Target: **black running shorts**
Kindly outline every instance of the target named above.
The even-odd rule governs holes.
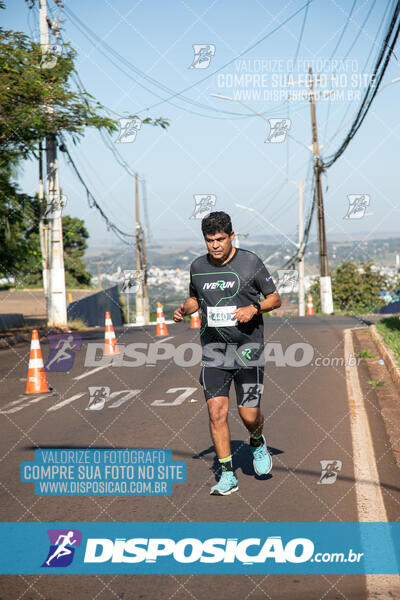
[[[229,397],[229,393],[232,379],[234,382],[238,406],[251,407],[259,407],[264,385],[263,387],[264,367],[254,366],[256,367],[232,369],[223,369],[215,367],[203,367],[200,374],[199,381],[203,388],[206,401],[213,397],[224,396]]]

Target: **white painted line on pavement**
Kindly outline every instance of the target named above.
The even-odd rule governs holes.
[[[86,393],[88,392],[84,392],[75,395],[59,403],[54,405],[47,409],[47,411],[54,411],[59,409],[63,407],[77,399],[81,397]]]
[[[111,361],[109,364],[100,366],[80,375],[73,378],[75,380],[80,380],[84,378],[101,370],[111,366],[112,365]]]
[[[1,409],[0,414],[12,414],[21,410],[30,405],[40,401],[41,400],[49,396],[49,394],[45,394],[31,399],[30,401],[28,397],[27,397],[23,399],[14,401],[5,406],[4,409],[8,407],[9,406],[19,403],[19,405],[14,407],[7,410],[2,410]],[[23,404],[20,403],[23,402]]]
[[[369,423],[356,366],[345,366],[347,392],[350,410],[350,419],[353,450],[354,472],[358,514],[358,521],[363,522],[387,522],[387,515],[381,490],[375,455]],[[394,590],[399,589],[399,579],[397,575],[378,575],[366,574],[367,598],[371,600],[377,598],[384,600],[392,599]],[[351,329],[345,329],[344,334],[344,355],[347,364],[349,356],[354,356],[354,349]],[[389,535],[380,541],[382,545],[390,548],[390,552],[394,554],[393,543]],[[361,533],[361,543],[370,552],[378,552],[377,548],[368,547]]]
[[[166,337],[161,339],[154,342],[156,344],[167,341],[168,340],[172,339],[176,336],[168,336],[170,337]]]

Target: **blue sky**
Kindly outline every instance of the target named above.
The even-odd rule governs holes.
[[[304,79],[304,68],[310,64],[329,78],[336,72],[338,97],[318,101],[317,114],[320,142],[323,147],[337,130],[345,115],[349,120],[358,109],[357,95],[365,88],[357,84],[361,74],[371,74],[393,3],[385,0],[358,0],[348,21],[353,0],[314,0],[310,2],[305,23],[303,10],[247,53],[243,53],[305,5],[306,0],[272,3],[265,0],[148,1],[104,0],[90,1],[66,0],[61,34],[78,51],[76,66],[84,86],[118,118],[131,114],[170,118],[171,126],[167,131],[143,125],[134,142],[115,145],[128,164],[146,177],[149,215],[154,238],[201,240],[200,221],[189,219],[194,209],[194,194],[216,194],[216,209],[230,212],[236,230],[254,236],[267,233],[283,244],[284,234],[295,240],[298,220],[298,187],[284,182],[308,178],[311,152],[304,147],[311,144],[310,110],[307,98],[293,98],[285,102],[270,97],[273,91],[285,99],[287,93],[307,91],[305,86],[286,85],[289,74],[295,82]],[[398,170],[398,142],[400,138],[398,107],[399,83],[388,86],[379,94],[355,139],[324,179],[324,197],[328,238],[340,232],[350,239],[357,231],[372,239],[376,233],[399,231]],[[111,219],[125,231],[134,232],[134,183],[104,144],[98,132],[88,129],[79,146],[68,145],[86,183]],[[91,243],[107,247],[118,242],[95,211],[88,207],[85,192],[62,156],[60,158],[60,181],[68,202],[66,213],[83,218],[91,235]],[[38,39],[38,9],[29,10],[24,0],[9,1],[2,15],[3,27],[23,31]],[[270,128],[267,122],[236,102],[211,97],[212,92],[228,96],[235,94],[267,118],[291,118],[290,134],[304,145],[288,137],[283,143],[265,143]],[[349,194],[369,194],[370,205],[363,219],[342,219],[347,212]],[[216,50],[207,69],[188,69],[194,56],[192,44],[213,44]],[[131,66],[176,92],[192,86],[183,96],[204,106],[200,107],[182,101],[180,95],[151,109],[146,109],[171,95],[136,74]],[[37,189],[37,164],[28,161],[18,177],[22,189],[33,194]],[[96,47],[89,40],[89,36],[78,29],[70,11],[104,41]],[[321,152],[324,157],[337,150],[347,131],[345,126]],[[400,76],[399,66],[393,58],[382,83],[386,84]],[[237,203],[253,207],[274,225],[275,229],[256,215],[235,207]],[[130,63],[129,67],[111,55],[105,43]],[[54,17],[60,13],[53,0],[47,1]],[[248,78],[236,81],[236,88],[231,87],[233,76],[243,74]],[[299,62],[293,72],[292,65],[297,52]],[[306,214],[310,200],[308,192],[305,196]],[[304,22],[304,32],[299,46],[299,36]],[[322,71],[318,59],[326,59]],[[330,58],[343,61],[332,65]],[[204,105],[223,112],[207,110]]]

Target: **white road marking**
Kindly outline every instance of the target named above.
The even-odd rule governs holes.
[[[10,408],[9,410],[2,410],[1,409],[0,414],[11,414],[19,411],[30,405],[40,401],[41,400],[47,397],[49,397],[49,394],[45,394],[31,399],[25,398],[11,402],[3,408],[14,405],[14,408]],[[20,404],[16,407],[15,404]]]
[[[115,398],[119,395],[123,393],[127,394],[123,397],[116,400],[112,404],[107,407],[110,408],[117,408],[119,407],[129,400],[133,399],[137,395],[141,392],[140,388],[135,390],[123,390],[115,392],[113,392],[110,396],[109,401],[110,401]]]
[[[54,405],[47,409],[47,411],[54,411],[59,409],[65,406],[79,398],[86,394],[88,392],[84,392],[75,395],[61,402]]]
[[[176,406],[180,405],[190,396],[197,391],[196,388],[190,387],[179,387],[173,388],[168,389],[166,393],[171,394],[183,390],[181,394],[179,394],[175,400],[169,402],[163,399],[155,400],[150,404],[153,406]]]
[[[88,376],[106,368],[111,366],[112,365],[111,361],[109,364],[100,366],[73,378],[75,381],[80,380]]]
[[[358,516],[359,522],[387,522],[388,520],[381,489],[370,428],[359,379],[357,367],[345,366],[347,391],[350,410],[350,419],[353,450],[354,471]],[[399,579],[397,575],[378,575],[366,574],[367,599],[378,598],[384,600],[393,598],[394,591],[399,589]],[[344,334],[344,351],[345,359],[354,355],[354,350],[351,329],[345,329]],[[395,552],[391,538],[387,535],[379,541],[384,547],[389,548],[391,554]],[[370,552],[378,552],[378,548],[370,548],[361,534],[360,536],[363,547]]]
[[[167,336],[169,337],[162,338],[154,342],[156,344],[161,343],[174,338],[176,336]]]

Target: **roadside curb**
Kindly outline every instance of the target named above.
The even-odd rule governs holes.
[[[7,349],[20,343],[25,342],[30,342],[32,334],[33,326],[32,330],[28,332],[7,336],[0,336],[0,349]],[[67,333],[63,329],[56,327],[50,331],[43,329],[38,329],[40,339],[47,336],[51,333]]]
[[[11,346],[13,346],[21,342],[29,341],[31,335],[27,333],[25,334],[21,334],[8,336],[4,337],[0,337],[0,349],[7,349]]]
[[[376,329],[375,325],[371,325],[369,328],[371,335],[379,350],[391,376],[393,381],[396,385],[400,392],[400,368],[398,367],[397,360],[392,350],[386,346],[380,333]]]

